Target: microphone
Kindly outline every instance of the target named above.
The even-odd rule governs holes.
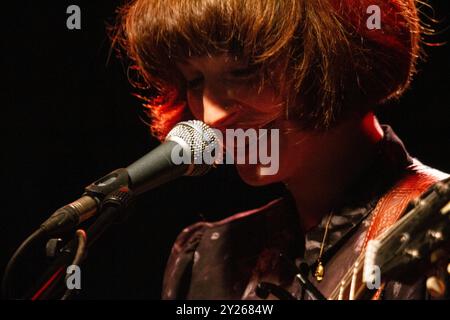
[[[128,187],[135,196],[155,188],[163,184],[182,176],[199,176],[207,173],[215,160],[212,155],[218,146],[218,139],[213,129],[197,119],[178,123],[168,134],[163,143],[126,168],[117,169],[86,187],[85,192],[81,198],[59,209],[47,220],[41,224],[40,229],[47,234],[61,233],[69,230],[98,213],[103,199],[110,194],[124,187]],[[205,155],[209,155],[211,157],[205,159]]]
[[[167,135],[164,143],[146,155],[127,167],[130,180],[130,188],[136,196],[140,194],[183,175],[186,176],[201,176],[208,172],[215,159],[212,159],[204,156],[211,155],[218,146],[218,139],[214,130],[199,120],[191,120],[189,121],[181,122],[172,129]]]

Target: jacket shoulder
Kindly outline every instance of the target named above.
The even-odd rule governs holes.
[[[225,219],[214,222],[199,222],[185,228],[177,237],[172,248],[166,267],[164,277],[162,299],[183,299],[188,296],[193,274],[199,268],[203,270],[203,264],[219,273],[221,273],[217,270],[225,268],[224,257],[232,257],[234,262],[242,257],[256,255],[262,239],[266,238],[267,230],[271,216],[276,215],[285,208],[284,198],[279,198],[259,208],[235,214]]]

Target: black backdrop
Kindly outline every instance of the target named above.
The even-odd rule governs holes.
[[[131,95],[133,91],[126,78],[126,66],[113,56],[107,63],[110,45],[106,32],[106,25],[114,23],[115,8],[124,1],[21,1],[5,12],[2,40],[2,138],[1,167],[2,187],[0,235],[0,269],[2,274],[7,261],[21,241],[57,208],[78,198],[84,186],[116,168],[126,166],[157,145],[141,118],[143,114],[140,102]],[[182,178],[142,197],[135,206],[133,213],[127,221],[110,229],[91,252],[82,270],[82,288],[79,298],[84,299],[122,298],[159,299],[164,266],[174,239],[184,226],[203,219],[214,220],[224,217],[233,208],[244,209],[261,204],[282,191],[277,185],[260,188],[251,188],[240,182],[233,168],[227,167],[215,171],[203,178]],[[450,172],[449,150],[450,62],[450,45],[442,47],[427,48],[428,62],[419,64],[420,72],[407,94],[398,102],[384,108],[380,115],[383,122],[391,124],[404,141],[411,154],[428,164]],[[41,263],[42,249],[36,248],[27,260],[23,275],[19,278],[22,285],[30,283],[32,274]],[[71,3],[81,6],[81,30],[67,30],[66,25],[66,9]],[[449,2],[434,0],[434,5],[439,18],[449,17]],[[448,31],[427,40],[435,42],[445,41],[449,38]],[[448,18],[438,28],[443,29],[450,24]]]

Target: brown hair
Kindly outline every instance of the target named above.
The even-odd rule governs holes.
[[[414,0],[257,0],[135,0],[120,9],[121,22],[115,38],[134,63],[133,69],[138,71],[144,83],[154,89],[154,94],[146,99],[152,118],[152,131],[161,139],[175,123],[185,116],[185,84],[175,62],[189,57],[225,53],[247,58],[258,67],[262,75],[266,75],[275,62],[283,57],[287,58],[284,72],[287,76],[291,90],[290,102],[301,98],[302,103],[293,103],[289,110],[290,117],[296,117],[305,128],[326,129],[334,123],[347,111],[360,107],[361,111],[390,98],[400,96],[407,87],[414,69],[419,50],[419,21]],[[376,3],[382,10],[382,30],[369,30],[366,26],[367,8]],[[262,76],[262,85],[266,77]]]

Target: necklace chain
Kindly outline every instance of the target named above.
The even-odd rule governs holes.
[[[317,259],[317,264],[314,276],[318,282],[321,282],[323,279],[325,271],[324,267],[322,263],[322,256],[327,237],[329,227],[331,220],[333,216],[333,212],[332,210],[329,214],[325,228],[325,230],[320,249],[319,255]]]

